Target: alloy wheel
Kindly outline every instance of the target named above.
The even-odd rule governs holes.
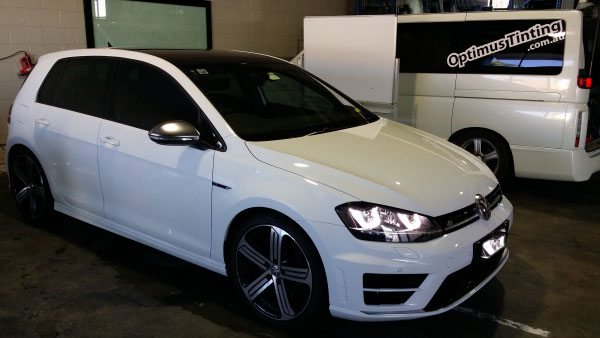
[[[309,303],[313,285],[313,278],[310,265],[303,250],[289,233],[279,227],[271,225],[260,225],[251,228],[243,235],[237,246],[236,259],[236,269],[237,277],[243,292],[249,302],[262,314],[272,319],[284,321],[293,319],[299,316]]]
[[[20,210],[26,215],[32,219],[38,219],[44,214],[46,199],[45,188],[45,182],[41,170],[35,161],[29,155],[18,155],[12,161],[12,165],[10,170],[11,176],[10,186],[14,197]]]
[[[489,141],[483,138],[473,138],[467,140],[459,146],[468,151],[475,156],[480,160],[487,165],[494,174],[498,174],[498,171],[501,165],[501,160],[497,148]]]

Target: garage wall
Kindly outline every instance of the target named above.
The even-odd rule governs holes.
[[[37,57],[43,54],[56,51],[85,47],[85,36],[82,0],[0,0],[0,57],[4,57],[20,50],[24,50],[31,54],[35,63]],[[18,59],[25,55],[21,53],[11,58],[0,62],[0,143],[5,143],[7,131],[6,119],[8,110],[24,79],[17,75],[21,68]]]
[[[289,59],[293,58],[302,49],[303,21],[304,16],[333,15],[346,15],[354,13],[355,0],[225,0],[212,0],[213,10],[213,43],[216,48],[246,50],[268,54]]]
[[[290,59],[302,48],[303,18],[310,15],[336,15],[353,14],[355,0],[212,0],[213,44],[215,48],[245,50],[269,54]],[[83,0],[0,0],[0,58],[20,50],[24,50],[31,54],[35,63],[40,55],[51,52],[86,47],[83,9]],[[20,69],[19,60],[23,53],[9,59],[0,61],[0,144],[6,143],[7,125],[6,120],[9,107],[12,103],[23,81],[17,74]]]

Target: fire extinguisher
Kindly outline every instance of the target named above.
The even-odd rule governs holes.
[[[19,75],[24,76],[28,75],[32,70],[34,66],[31,61],[31,57],[26,52],[24,57],[20,58],[20,63],[22,67],[23,68],[19,71]]]

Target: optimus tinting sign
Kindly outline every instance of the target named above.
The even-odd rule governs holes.
[[[557,20],[546,24],[536,24],[525,30],[517,30],[507,34],[501,38],[479,46],[473,45],[462,52],[449,54],[446,61],[449,66],[463,68],[468,62],[476,60],[495,53],[545,37],[549,38],[532,43],[527,50],[531,51],[538,48],[564,40],[565,34],[562,20]]]

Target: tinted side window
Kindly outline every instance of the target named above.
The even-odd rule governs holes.
[[[506,20],[504,21],[480,21],[466,22],[464,37],[458,45],[458,51],[447,59],[448,64],[454,64],[459,73],[519,74],[557,75],[562,72],[565,44],[565,38],[566,24],[564,20]]]
[[[63,74],[58,89],[55,105],[61,108],[96,116],[103,116],[106,109],[106,102],[109,86],[109,79],[114,65],[114,61],[110,59],[100,58],[87,58],[67,59],[64,65]]]
[[[56,96],[58,85],[59,80],[62,73],[62,68],[64,64],[64,61],[58,61],[53,67],[47,75],[38,93],[38,97],[37,102],[50,105],[54,105],[55,103]]]
[[[117,121],[128,125],[147,130],[161,123],[173,120],[185,120],[198,128],[199,115],[195,106],[180,86],[176,84],[175,80],[159,69],[137,62],[122,61],[118,73],[114,100],[115,100],[114,114]]]
[[[397,56],[400,60],[400,73],[469,73],[492,74],[527,74],[556,75],[562,71],[564,53],[566,24],[564,20],[500,20],[494,21],[445,22],[439,23],[416,23],[398,24],[397,43]]]
[[[463,22],[442,22],[438,23],[412,23],[398,24],[396,54],[400,61],[400,73],[456,73],[456,70],[449,67],[446,63],[447,56],[454,51],[462,29]]]

